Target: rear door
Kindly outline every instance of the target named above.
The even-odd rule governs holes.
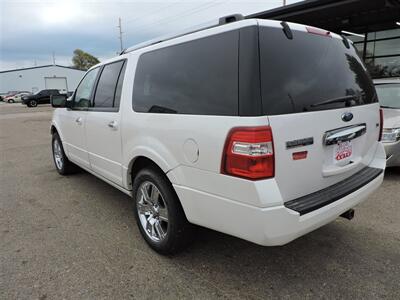
[[[119,109],[123,81],[126,61],[122,60],[105,65],[102,70],[99,78],[92,103],[87,113],[86,124],[86,136],[87,148],[91,167],[93,171],[119,185],[122,185],[122,161],[121,132],[120,127],[121,113]]]
[[[376,93],[365,67],[352,45],[344,42],[340,36],[312,28],[308,30],[303,26],[291,24],[293,39],[288,38],[280,27],[268,27],[261,21],[259,32],[261,89],[263,113],[268,116],[273,132],[275,156],[275,178],[286,201],[317,191],[346,179],[369,164],[375,152],[378,139],[380,121]]]

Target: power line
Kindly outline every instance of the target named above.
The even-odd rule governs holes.
[[[132,22],[136,22],[136,21],[144,18],[147,17],[151,16],[158,13],[159,12],[164,10],[177,4],[179,2],[175,2],[171,4],[169,4],[167,5],[162,7],[157,10],[153,10],[152,13],[146,15],[142,15],[132,19],[126,21],[125,24],[131,23]]]
[[[224,3],[223,3],[219,1],[214,1],[194,7],[180,14],[175,15],[166,17],[158,20],[152,23],[146,24],[144,24],[134,29],[148,28],[147,29],[147,31],[151,29],[149,28],[156,25],[165,24],[166,24],[180,20],[177,18],[186,17],[192,15],[199,12]],[[219,3],[214,3],[217,2]]]

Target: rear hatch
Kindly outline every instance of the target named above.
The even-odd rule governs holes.
[[[260,74],[263,114],[267,115],[273,132],[275,160],[275,178],[285,201],[304,196],[345,180],[366,167],[372,160],[376,149],[380,128],[379,107],[374,87],[363,63],[352,44],[338,35],[296,24],[289,24],[292,33],[286,34],[279,22],[259,21]]]

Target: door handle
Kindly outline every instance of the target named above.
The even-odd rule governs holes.
[[[343,142],[352,140],[365,134],[366,132],[366,124],[359,124],[357,125],[351,126],[327,132],[326,132],[324,137],[325,145],[331,145],[336,144],[339,142]]]
[[[112,121],[108,123],[108,127],[113,129],[117,129],[117,122],[116,121]]]
[[[78,119],[77,117],[75,121],[78,125],[82,125],[82,117],[78,117]]]

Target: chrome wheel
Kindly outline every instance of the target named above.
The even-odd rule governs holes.
[[[54,160],[58,169],[61,170],[63,167],[64,162],[62,152],[60,142],[59,143],[58,139],[55,139],[53,143],[53,150]]]
[[[168,230],[168,210],[167,205],[165,201],[158,188],[152,183],[148,181],[144,181],[139,187],[136,196],[137,210],[141,226],[152,241],[159,242],[163,241],[166,238]]]

